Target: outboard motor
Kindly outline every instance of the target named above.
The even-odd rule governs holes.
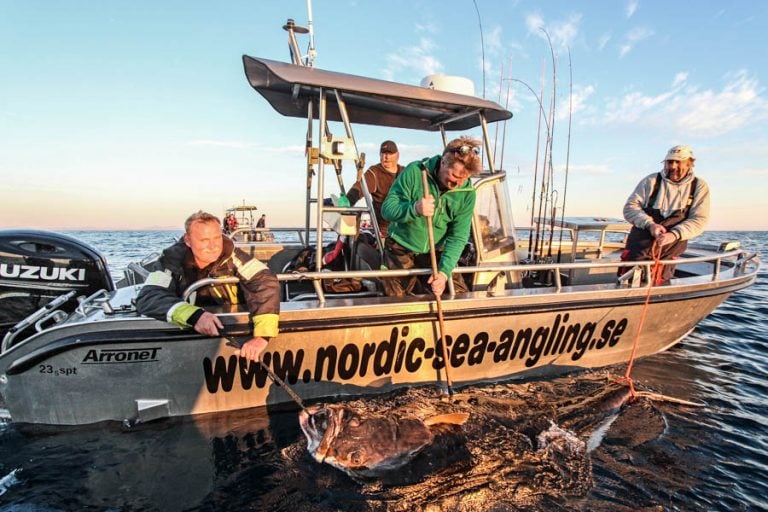
[[[64,234],[35,230],[0,230],[0,340],[10,328],[59,296],[75,291],[75,295],[58,309],[71,313],[78,304],[77,297],[90,295],[101,289],[113,291],[115,287],[108,271],[106,260],[98,251],[83,242]]]

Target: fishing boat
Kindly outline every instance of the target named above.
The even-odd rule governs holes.
[[[295,29],[288,23],[292,63],[247,56],[242,57],[247,82],[281,115],[305,120],[296,124],[306,145],[307,188],[296,192],[305,200],[305,226],[297,228],[302,242],[252,252],[278,274],[281,285],[280,331],[263,355],[264,367],[235,355],[237,340],[250,332],[248,312],[236,306],[212,308],[226,327],[220,337],[209,337],[137,314],[134,301],[142,285],[141,265],[134,266],[131,276],[115,286],[98,251],[64,235],[30,230],[0,231],[0,307],[23,302],[25,307],[5,322],[0,358],[0,390],[13,421],[57,425],[84,424],[108,420],[135,422],[175,416],[290,404],[293,398],[268,375],[267,367],[305,401],[383,393],[404,386],[452,383],[454,389],[480,382],[542,377],[627,362],[636,346],[637,358],[659,353],[675,345],[730,295],[755,283],[760,260],[735,241],[716,245],[692,244],[675,262],[675,275],[667,285],[654,286],[649,271],[654,262],[620,262],[619,255],[629,226],[621,220],[603,217],[543,219],[528,237],[519,237],[512,221],[505,171],[494,167],[487,125],[508,120],[513,114],[495,102],[469,95],[322,70],[302,61],[295,45]],[[361,166],[361,153],[352,128],[359,124],[434,132],[436,148],[448,141],[447,133],[481,130],[487,169],[472,181],[478,197],[467,251],[458,269],[471,291],[458,294],[449,282],[449,297],[438,303],[433,296],[384,297],[379,281],[385,277],[430,274],[431,269],[381,270],[382,247],[379,236],[362,236],[358,225],[363,214],[377,225],[370,195],[364,188],[365,206],[325,205],[324,177],[327,168],[338,174],[344,164]],[[341,267],[323,268],[323,238],[327,224],[333,226],[343,247]],[[305,268],[293,264],[308,244],[312,253]],[[203,279],[186,290],[185,299],[192,301],[196,290],[213,283]],[[341,292],[332,283],[352,281],[361,285]]]
[[[223,229],[225,234],[237,243],[263,242],[274,243],[275,239],[273,232],[264,226],[259,226],[257,213],[258,208],[254,205],[248,205],[243,202],[243,204],[227,208],[224,213],[223,222]],[[228,219],[233,219],[232,225],[228,224]]]

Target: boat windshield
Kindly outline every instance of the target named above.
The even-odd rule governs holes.
[[[479,249],[478,254],[480,261],[486,261],[505,253],[514,251],[515,247],[514,228],[512,224],[512,214],[506,189],[505,174],[501,172],[479,180],[476,184],[476,202],[474,220],[474,227],[476,244]]]

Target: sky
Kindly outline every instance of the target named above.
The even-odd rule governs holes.
[[[711,185],[711,230],[768,230],[768,58],[768,2],[692,0],[559,1],[445,0],[316,0],[312,1],[317,68],[417,85],[426,74],[459,75],[473,80],[476,94],[506,106],[515,116],[505,124],[490,129],[497,165],[505,170],[515,223],[521,227],[530,223],[537,145],[540,90],[546,110],[555,97],[555,118],[552,128],[554,180],[558,204],[568,216],[620,217],[624,201],[641,178],[660,169],[667,149],[676,144],[691,144],[697,157],[695,171]],[[307,26],[305,0],[215,2],[192,0],[0,0],[0,228],[75,229],[175,229],[198,208],[219,215],[236,204],[255,204],[271,226],[300,226],[304,220],[306,120],[281,117],[249,86],[243,73],[242,54],[288,62],[286,18]],[[381,140],[396,140],[403,164],[441,152],[440,134],[352,125],[360,148],[374,164]],[[354,165],[346,162],[343,173],[347,187],[355,181]],[[449,135],[480,135],[479,129]],[[305,52],[308,40],[305,35],[298,42]],[[330,130],[343,136],[338,122]]]

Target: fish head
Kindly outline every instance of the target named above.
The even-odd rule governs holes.
[[[300,414],[300,425],[308,441],[307,449],[318,462],[325,463],[335,467],[354,477],[372,477],[401,466],[407,462],[434,438],[428,427],[420,420],[413,418],[401,418],[368,413],[339,405],[311,406]]]
[[[317,461],[323,462],[331,443],[338,435],[343,420],[345,409],[338,406],[321,404],[309,406],[301,411],[299,417],[300,426],[307,440],[307,449]]]
[[[375,455],[375,451],[370,450],[371,439],[377,434],[371,429],[374,425],[363,418],[355,410],[339,405],[313,405],[301,412],[299,418],[301,428],[307,440],[307,450],[319,462],[329,464],[351,474],[358,470],[364,470],[371,461],[371,455]]]

